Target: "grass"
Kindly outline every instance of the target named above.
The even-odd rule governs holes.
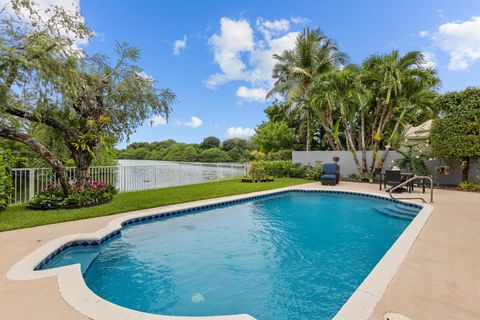
[[[0,231],[4,231],[69,221],[98,217],[136,210],[151,208],[199,200],[246,193],[267,190],[310,182],[304,179],[284,178],[278,178],[274,182],[262,183],[241,183],[239,179],[204,183],[151,190],[133,192],[121,193],[115,196],[112,202],[101,206],[77,209],[44,211],[36,211],[27,209],[25,204],[10,206],[5,211],[0,213]]]

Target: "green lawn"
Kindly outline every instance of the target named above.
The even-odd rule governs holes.
[[[152,190],[123,193],[116,195],[111,203],[95,207],[67,210],[37,211],[27,209],[25,204],[21,205],[10,206],[4,212],[0,212],[0,231],[4,231],[69,221],[109,215],[124,212],[175,204],[198,200],[266,190],[300,184],[309,182],[308,180],[300,179],[285,179],[277,179],[273,182],[263,183],[241,183],[238,179],[174,187]]]

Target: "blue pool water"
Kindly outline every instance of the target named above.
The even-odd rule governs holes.
[[[356,195],[293,192],[256,200],[127,226],[122,229],[121,235],[99,246],[68,248],[45,266],[46,268],[81,262],[86,284],[98,295],[116,304],[146,312],[169,315],[203,316],[247,313],[260,320],[331,319],[404,230],[419,209],[400,205],[389,201]]]

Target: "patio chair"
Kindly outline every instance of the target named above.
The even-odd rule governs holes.
[[[401,171],[399,170],[387,170],[385,171],[384,180],[384,188],[385,188],[387,192],[392,188],[402,183]],[[388,188],[387,190],[387,185],[392,187]]]
[[[340,167],[338,164],[334,163],[327,163],[323,165],[323,173],[320,178],[322,186],[323,185],[335,185],[339,183],[340,173]]]

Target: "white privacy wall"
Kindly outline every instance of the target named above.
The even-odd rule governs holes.
[[[304,165],[308,164],[312,165],[319,160],[323,163],[333,163],[333,157],[337,156],[340,158],[339,162],[341,175],[345,177],[352,174],[359,174],[352,155],[350,151],[293,151],[292,156],[292,162]],[[435,167],[441,165],[446,165],[447,163],[441,160],[434,160],[430,161],[426,160],[425,163],[429,171],[434,177],[435,182],[448,185],[455,185],[461,182],[462,174],[461,175],[460,161],[454,162],[450,172],[449,176],[441,176],[437,177],[435,173]],[[479,161],[472,160],[470,169],[469,180],[480,183],[480,168]],[[385,162],[385,169],[392,165],[394,161],[403,157],[401,154],[395,151],[390,151]],[[373,152],[367,150],[367,163],[370,167]],[[356,151],[360,162],[362,158],[362,155],[360,151]],[[378,154],[378,159],[382,159],[383,151],[379,151]]]

